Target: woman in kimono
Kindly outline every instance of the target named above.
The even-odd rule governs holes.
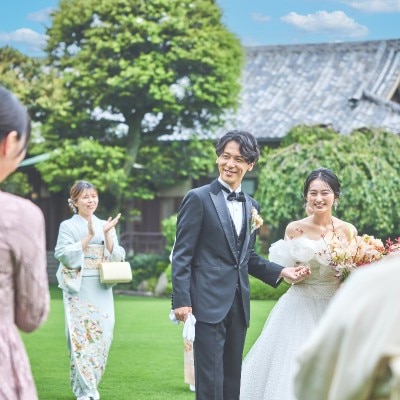
[[[58,285],[63,291],[67,342],[70,353],[70,378],[72,390],[78,400],[96,400],[100,398],[98,386],[105,370],[107,359],[113,336],[114,322],[114,306],[112,285],[101,284],[98,267],[99,263],[104,260],[121,261],[125,259],[125,250],[119,245],[115,229],[120,217],[120,213],[114,218],[110,217],[106,220],[101,220],[94,215],[98,205],[98,193],[96,189],[91,183],[84,181],[78,181],[71,188],[68,203],[74,215],[69,219],[61,223],[55,251],[55,257],[60,263],[57,273]]]
[[[41,210],[29,200],[0,191],[0,353],[0,400],[37,400],[37,394],[28,358],[18,331],[32,332],[46,320],[49,310],[49,297],[46,254],[45,223]],[[27,110],[10,91],[0,85],[0,182],[4,181],[18,166],[25,156],[31,130],[31,122]]]

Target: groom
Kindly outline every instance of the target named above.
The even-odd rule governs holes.
[[[249,274],[276,288],[283,277],[295,282],[303,280],[309,269],[300,267],[286,268],[266,260],[254,252],[256,233],[251,231],[252,207],[259,211],[259,204],[248,195],[241,192],[241,182],[246,173],[252,170],[259,157],[259,148],[254,135],[244,131],[229,131],[216,144],[217,163],[220,177],[210,184],[189,191],[183,200],[178,215],[176,237],[172,258],[173,306],[176,318],[184,322],[191,312],[196,319],[194,350],[196,395],[197,400],[239,400],[242,356],[247,328],[249,324],[250,310]]]

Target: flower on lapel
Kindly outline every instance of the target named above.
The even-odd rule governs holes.
[[[251,230],[251,234],[256,230],[260,228],[263,224],[263,220],[256,210],[257,209],[253,207],[251,211],[251,227],[250,225]]]

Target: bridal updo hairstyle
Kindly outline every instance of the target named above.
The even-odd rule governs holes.
[[[318,168],[310,173],[306,179],[304,183],[303,192],[303,197],[305,202],[311,182],[317,179],[319,179],[324,182],[330,187],[333,192],[336,200],[340,197],[341,193],[341,185],[338,178],[335,173],[333,173],[330,169],[326,168]]]
[[[260,150],[256,139],[251,133],[244,131],[237,130],[233,130],[228,132],[220,138],[215,147],[216,149],[216,153],[218,157],[223,153],[226,146],[228,142],[233,141],[239,144],[239,148],[241,154],[248,164],[254,163],[255,165],[258,160],[260,155]]]
[[[71,187],[70,192],[70,197],[68,200],[68,204],[71,210],[75,215],[78,211],[75,205],[79,197],[82,193],[84,190],[91,189],[97,192],[97,188],[92,184],[89,182],[83,180],[79,180],[81,181],[78,181]]]

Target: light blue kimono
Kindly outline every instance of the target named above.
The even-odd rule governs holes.
[[[103,226],[106,221],[93,216],[93,224],[95,235],[84,253],[81,241],[88,233],[88,225],[85,219],[76,214],[72,218],[61,223],[55,251],[55,257],[60,263],[57,273],[58,285],[63,291],[67,341],[70,352],[70,376],[72,389],[76,397],[83,396],[91,396],[96,398],[97,389],[105,369],[107,359],[113,336],[114,322],[114,303],[112,289],[112,285],[105,285],[100,282],[98,263],[104,260],[121,261],[125,259],[125,250],[119,246],[115,229],[111,234],[114,245],[111,255],[104,246],[104,239]]]

